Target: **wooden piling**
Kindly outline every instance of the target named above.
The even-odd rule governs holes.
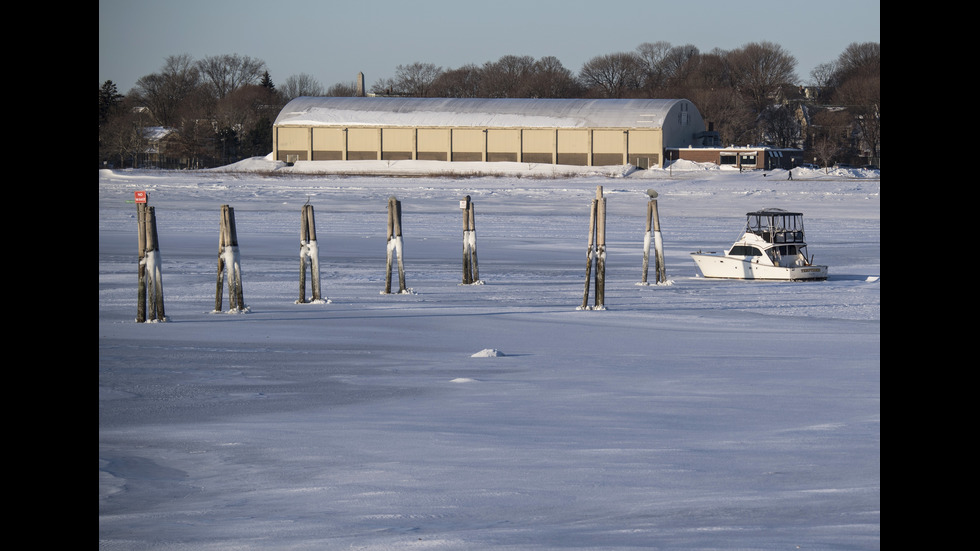
[[[657,201],[658,193],[651,188],[646,191],[650,198],[647,205],[647,211],[646,230],[644,242],[644,249],[642,277],[641,284],[647,284],[651,239],[655,244],[655,278],[657,283],[666,283],[663,248],[659,219]]]
[[[222,309],[222,290],[224,281],[226,256],[225,253],[226,244],[228,240],[226,236],[226,229],[224,213],[227,205],[221,206],[221,218],[219,224],[219,250],[217,272],[215,300],[214,312],[220,312]]]
[[[301,210],[300,245],[300,265],[299,288],[299,295],[297,303],[305,303],[306,275],[307,259],[308,253],[307,244],[309,239],[308,222],[308,218],[309,214],[306,208],[307,205],[304,205]]]
[[[146,244],[145,213],[147,205],[144,203],[137,203],[138,247],[138,292],[137,323],[144,323],[146,320],[146,267],[145,262]]]
[[[596,266],[596,286],[595,309],[604,309],[605,272],[606,250],[605,229],[606,231],[606,198],[601,196],[602,190],[601,186],[597,190],[597,201],[596,230],[597,236],[596,240],[597,244]]]
[[[471,284],[479,282],[479,274],[476,247],[475,208],[470,196],[466,196],[464,201],[460,201],[463,213],[463,276],[462,280],[463,284]]]
[[[650,251],[651,235],[652,202],[652,201],[652,200],[647,203],[646,227],[644,236],[644,244],[642,268],[642,275],[641,284],[647,284],[648,278],[648,272]]]
[[[403,255],[401,221],[401,204],[394,196],[390,196],[388,202],[387,243],[387,264],[385,290],[385,294],[391,294],[391,281],[393,269],[393,260],[396,255],[399,274],[399,293],[403,293],[407,292],[403,260]]]
[[[301,210],[300,251],[300,286],[298,303],[305,303],[306,281],[306,267],[310,267],[311,281],[312,301],[321,301],[319,268],[318,261],[318,249],[315,224],[314,210],[312,205],[306,203]]]
[[[469,284],[473,282],[472,275],[471,260],[469,242],[470,223],[469,222],[469,212],[471,201],[471,196],[466,196],[464,201],[461,202],[462,210],[463,234],[463,247],[462,270],[463,268],[462,281],[463,284]]]
[[[147,218],[145,224],[147,234],[146,239],[146,250],[145,257],[146,261],[147,293],[150,304],[150,319],[161,321],[166,319],[164,303],[162,276],[162,267],[160,261],[159,244],[154,207],[148,206],[145,212]]]
[[[476,228],[475,219],[475,205],[470,201],[469,208],[469,215],[470,235],[469,239],[470,245],[471,264],[472,272],[472,283],[480,283],[480,278],[478,265],[477,248]]]
[[[591,283],[591,277],[594,254],[595,232],[596,218],[597,200],[593,199],[591,203],[590,212],[590,220],[588,240],[587,259],[584,294],[581,309],[587,309]]]
[[[653,232],[655,251],[655,264],[656,280],[658,284],[666,283],[665,267],[663,246],[659,220],[658,208],[656,199],[651,199],[652,208]]]
[[[164,304],[162,280],[162,268],[160,264],[158,238],[155,217],[155,209],[144,203],[137,203],[138,249],[138,289],[137,322],[142,323],[148,320],[162,321],[166,320]],[[147,311],[149,305],[149,316]]]
[[[219,230],[219,252],[215,302],[215,311],[220,313],[222,306],[222,289],[223,281],[227,276],[229,299],[229,304],[231,311],[245,311],[239,253],[238,249],[237,232],[233,208],[228,205],[222,205]]]
[[[598,186],[596,192],[596,198],[592,200],[590,212],[590,223],[585,284],[585,289],[581,309],[589,309],[588,301],[591,283],[591,275],[593,267],[595,261],[595,304],[591,309],[604,309],[605,261],[606,254],[605,247],[605,228],[606,220],[605,207],[606,203],[602,190],[602,186]]]

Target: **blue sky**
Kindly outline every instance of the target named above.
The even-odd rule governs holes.
[[[417,62],[432,63],[446,70],[496,60],[505,55],[554,56],[575,74],[594,56],[635,50],[641,43],[663,41],[676,45],[692,44],[704,52],[735,49],[747,43],[768,41],[779,45],[797,59],[799,82],[807,82],[814,66],[835,60],[850,43],[880,42],[880,0],[823,0],[819,2],[791,0],[695,1],[629,0],[417,0],[411,3],[404,0],[279,0],[99,0],[99,84],[112,79],[121,94],[129,91],[140,77],[159,71],[168,55],[188,54],[195,60],[222,54],[236,54],[264,60],[274,83],[283,83],[289,76],[305,73],[317,79],[325,88],[337,83],[350,83],[363,71],[368,88],[380,79],[393,77],[397,66]]]

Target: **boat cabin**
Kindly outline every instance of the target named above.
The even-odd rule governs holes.
[[[736,243],[727,253],[732,256],[768,256],[774,265],[779,265],[790,259],[796,259],[798,254],[806,257],[806,247],[802,213],[791,212],[776,208],[769,208],[747,213],[746,231],[746,237],[752,234],[766,244],[760,248],[752,245],[753,240],[744,240],[740,243]]]

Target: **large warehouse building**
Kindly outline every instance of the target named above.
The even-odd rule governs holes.
[[[496,162],[504,161],[589,166],[632,164],[639,167],[661,165],[666,149],[712,145],[701,116],[691,101],[680,99],[464,99],[365,97],[300,97],[289,102],[278,115],[273,127],[273,152],[275,160],[290,162],[313,160],[425,160]]]

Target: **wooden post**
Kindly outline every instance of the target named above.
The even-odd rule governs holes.
[[[305,303],[306,277],[306,266],[310,266],[312,302],[321,301],[320,288],[320,282],[318,260],[318,250],[315,223],[314,210],[312,205],[306,203],[301,210],[300,277],[300,286],[298,303]]]
[[[662,240],[660,229],[657,202],[658,193],[651,188],[646,191],[650,198],[647,205],[647,213],[646,230],[644,242],[644,252],[643,263],[642,284],[647,284],[648,266],[649,262],[651,238],[652,237],[655,244],[655,266],[656,280],[657,284],[666,282]]]
[[[148,320],[166,321],[164,305],[162,281],[162,271],[159,256],[158,236],[155,219],[155,209],[144,202],[137,202],[138,244],[138,295],[137,322],[142,323]],[[148,300],[150,311],[147,317],[147,304]]]
[[[403,293],[407,292],[403,259],[402,231],[401,222],[401,202],[395,199],[395,214],[394,223],[395,235],[396,251],[398,255],[399,287],[399,293]]]
[[[463,268],[462,281],[463,284],[469,284],[473,282],[472,275],[469,238],[470,229],[469,218],[469,212],[471,201],[471,196],[466,196],[464,201],[461,201],[463,228],[463,249],[462,270]]]
[[[161,321],[166,321],[164,306],[162,275],[162,269],[160,259],[157,229],[155,219],[155,208],[150,206],[145,209],[146,219],[145,226],[147,234],[146,239],[146,251],[144,256],[146,265],[147,289],[148,298],[151,298],[150,305],[150,319]]]
[[[470,284],[479,283],[479,274],[477,258],[476,245],[475,209],[470,196],[466,196],[465,200],[460,202],[463,213],[463,284]]]
[[[225,250],[228,239],[226,235],[227,231],[225,223],[225,210],[228,206],[222,204],[221,211],[221,217],[219,223],[219,249],[217,274],[214,312],[222,311],[222,290],[225,272],[225,263],[226,259]]]
[[[215,311],[220,312],[222,305],[221,290],[224,277],[227,273],[230,311],[237,312],[247,311],[244,303],[239,253],[238,249],[237,234],[233,208],[227,205],[222,205],[219,232],[219,253],[215,305]]]
[[[308,220],[309,215],[306,204],[301,209],[300,247],[300,266],[299,289],[299,296],[296,304],[301,304],[306,302],[305,298],[306,280],[306,270],[308,253],[307,244],[309,239]]]
[[[590,214],[590,221],[588,241],[586,274],[584,294],[581,309],[587,309],[588,305],[589,293],[591,285],[591,274],[594,255],[594,243],[596,218],[597,200],[593,199],[591,203]]]
[[[651,199],[647,204],[646,228],[645,232],[641,284],[647,284],[648,276],[649,255],[650,251],[651,235],[652,202],[652,201]]]
[[[391,290],[391,281],[393,266],[393,259],[394,249],[393,238],[394,232],[393,209],[393,203],[395,199],[393,196],[389,198],[387,205],[387,246],[386,269],[386,277],[384,294],[390,294]]]
[[[471,258],[472,276],[472,283],[478,283],[480,282],[477,254],[477,244],[475,218],[475,206],[471,201],[469,204],[469,218],[470,234],[469,238]]]
[[[655,267],[657,284],[666,283],[664,256],[662,239],[659,220],[657,201],[654,195],[650,202],[652,206],[653,232],[655,249],[656,261]]]
[[[137,203],[138,246],[138,295],[137,322],[142,323],[146,321],[146,280],[145,278],[146,270],[145,258],[146,246],[145,212],[148,204],[143,203]]]
[[[598,186],[595,199],[591,202],[590,217],[589,242],[588,247],[585,288],[581,309],[590,309],[588,302],[593,260],[594,258],[596,266],[595,305],[591,309],[604,309],[605,255],[605,198],[603,197],[602,186]]]
[[[385,294],[391,294],[391,282],[393,267],[393,257],[397,254],[397,259],[399,275],[399,293],[403,293],[407,292],[403,262],[402,245],[401,218],[401,208],[400,203],[394,196],[390,196],[388,203],[387,244],[387,266],[385,290]]]
[[[606,198],[602,196],[602,186],[597,187],[596,243],[597,249],[596,272],[596,286],[595,309],[604,309],[605,259],[606,261],[606,244],[605,240],[606,218]]]

